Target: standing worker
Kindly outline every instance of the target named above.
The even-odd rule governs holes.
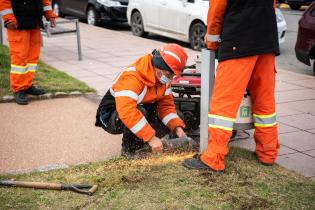
[[[219,63],[217,69],[214,87],[210,105],[210,112],[208,116],[209,127],[208,131],[210,136],[208,142],[208,149],[202,154],[193,158],[187,159],[183,163],[185,167],[192,169],[210,169],[214,171],[223,171],[225,167],[224,159],[228,152],[228,144],[236,117],[237,112],[247,87],[253,100],[252,109],[255,128],[254,138],[256,143],[256,149],[255,153],[258,160],[263,164],[268,165],[272,165],[277,157],[279,146],[276,120],[275,103],[275,55],[279,55],[279,49],[276,16],[275,13],[275,0],[211,0],[209,4],[207,31],[206,40],[208,49],[214,50],[218,50],[218,57]]]
[[[54,14],[49,0],[0,0],[0,12],[3,18],[5,27],[7,28],[7,34],[9,45],[11,63],[10,80],[10,84],[11,88],[14,93],[17,104],[24,105],[28,104],[28,102],[26,94],[37,95],[41,95],[46,92],[42,89],[38,88],[33,85],[34,74],[37,68],[39,55],[40,54],[41,40],[40,28],[44,28],[42,19],[44,15],[50,23],[51,27],[55,27],[56,23],[56,15]]]
[[[118,77],[112,86],[107,92],[103,98],[97,112],[95,125],[101,127],[106,131],[112,134],[116,134],[123,133],[122,144],[122,155],[129,157],[134,156],[137,152],[145,147],[146,143],[150,146],[153,152],[160,152],[164,149],[160,138],[170,130],[175,132],[178,137],[182,137],[187,136],[183,130],[185,126],[184,122],[177,115],[171,90],[171,81],[175,75],[180,76],[182,71],[185,66],[187,58],[187,54],[183,48],[176,44],[168,44],[138,59],[137,61],[125,69]]]

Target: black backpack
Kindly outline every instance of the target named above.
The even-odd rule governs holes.
[[[123,131],[123,124],[119,118],[118,114],[116,110],[115,98],[111,95],[110,91],[108,90],[107,92],[102,99],[102,100],[97,110],[95,126],[100,127],[101,127],[107,132],[111,134],[121,134]]]

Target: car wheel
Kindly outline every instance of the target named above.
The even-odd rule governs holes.
[[[99,24],[99,21],[97,13],[94,7],[89,7],[87,10],[86,16],[87,22],[89,25],[93,25],[95,26]]]
[[[204,37],[206,34],[206,28],[204,24],[199,22],[200,23],[195,23],[191,28],[189,34],[190,45],[193,50],[197,50],[200,51],[202,47],[203,49],[205,46]]]
[[[53,10],[55,14],[59,17],[63,17],[65,16],[61,13],[60,8],[60,3],[55,1],[54,1],[52,5]]]
[[[301,7],[301,5],[293,4],[291,4],[289,5],[292,10],[299,10]]]
[[[136,36],[142,37],[146,37],[148,34],[148,33],[144,31],[144,26],[142,17],[140,13],[140,12],[137,11],[133,13],[131,17],[131,26],[132,34]]]

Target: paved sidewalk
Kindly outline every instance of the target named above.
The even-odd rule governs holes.
[[[277,111],[278,117],[277,119],[279,127],[279,138],[281,146],[279,152],[279,156],[276,161],[279,164],[289,169],[294,170],[302,174],[315,180],[315,98],[315,77],[298,74],[282,70],[279,70],[277,75],[276,94]],[[251,138],[244,141],[233,142],[232,145],[237,145],[252,150],[256,149],[253,138],[253,131],[251,131]]]
[[[83,81],[90,86],[96,89],[100,95],[104,95],[118,74],[123,68],[132,63],[139,57],[151,52],[152,50],[161,46],[165,43],[142,38],[119,32],[99,27],[95,27],[81,23],[80,26],[83,57],[83,61],[78,61],[77,56],[76,41],[75,36],[69,36],[44,38],[44,46],[42,49],[41,59],[59,69],[64,71],[77,78]],[[188,63],[194,63],[196,57],[199,53],[187,48],[189,55],[189,59]]]
[[[91,26],[84,24],[80,24],[81,30],[81,38],[83,53],[83,61],[77,61],[76,41],[74,36],[69,36],[54,38],[44,38],[45,45],[42,49],[42,59],[53,66],[83,81],[90,86],[97,90],[101,97],[111,85],[114,79],[124,66],[130,64],[138,57],[151,50],[164,44],[160,42],[133,36],[119,32]],[[277,162],[284,167],[297,171],[309,177],[315,178],[315,77],[307,76],[289,72],[279,69],[277,77],[277,85],[276,89],[277,107],[281,148]],[[243,141],[233,142],[232,144],[251,149],[255,147],[252,139]],[[194,63],[196,56],[200,53],[187,49],[189,56],[189,64]],[[92,139],[91,144],[96,144]],[[109,138],[115,138],[118,136],[112,136]]]
[[[108,159],[120,155],[121,141],[121,135],[112,135],[108,134],[101,129],[94,126],[97,104],[83,97],[77,97],[73,98],[64,98],[36,101],[32,101],[28,106],[21,106],[14,103],[0,103],[0,164],[0,173],[21,173],[35,170],[42,170],[65,167],[72,165],[91,162]]]

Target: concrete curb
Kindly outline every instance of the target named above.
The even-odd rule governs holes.
[[[63,163],[59,163],[57,164],[52,164],[40,166],[36,168],[32,169],[24,169],[12,170],[4,173],[0,173],[2,175],[17,175],[31,173],[42,172],[46,172],[54,170],[66,169],[70,167],[71,166]],[[79,164],[72,165],[74,166],[84,164],[90,164],[88,163],[79,163]]]
[[[57,98],[77,97],[80,96],[86,96],[89,98],[97,98],[98,96],[97,94],[93,92],[83,93],[79,91],[74,91],[69,93],[63,92],[47,93],[43,95],[37,96],[28,95],[28,100],[30,101],[39,100],[43,100]],[[14,96],[8,95],[6,96],[2,96],[4,97],[0,98],[0,103],[6,103],[15,102]]]

